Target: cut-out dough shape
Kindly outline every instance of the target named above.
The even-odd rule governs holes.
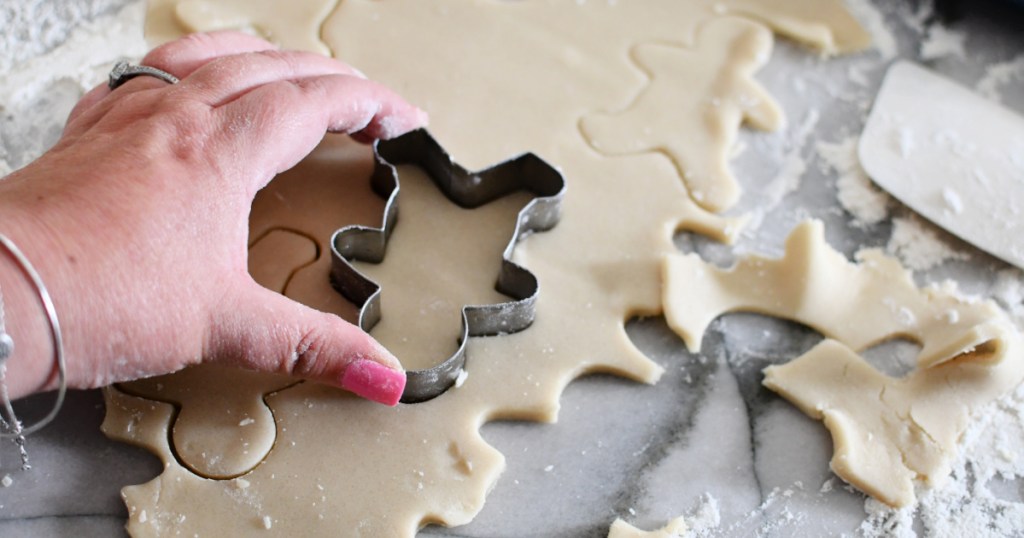
[[[176,405],[180,409],[174,418],[171,436],[175,454],[182,463],[198,475],[211,478],[224,479],[242,475],[258,465],[270,452],[276,437],[276,427],[273,415],[263,400],[264,395],[297,384],[296,379],[286,376],[277,376],[213,364],[201,364],[167,376],[155,377],[120,385],[121,390],[129,394]]]
[[[916,287],[908,271],[876,249],[858,252],[858,263],[851,263],[826,244],[821,223],[813,220],[800,225],[788,238],[783,259],[747,258],[728,271],[714,267],[693,254],[669,256],[665,261],[665,301],[667,322],[694,351],[712,319],[729,312],[753,312],[799,321],[829,338],[804,355],[787,364],[766,368],[764,384],[815,418],[824,420],[833,437],[836,451],[830,466],[840,477],[891,506],[906,506],[915,502],[913,479],[919,479],[934,487],[948,475],[958,440],[972,413],[1018,384],[1024,375],[1024,355],[1019,336],[1004,313],[989,301],[971,301],[957,297],[952,289]],[[922,345],[916,369],[900,380],[886,377],[856,353],[892,338],[907,338]]]
[[[648,382],[656,379],[662,370],[635,349],[624,331],[625,318],[661,311],[659,272],[662,256],[673,251],[672,232],[686,228],[724,240],[737,232],[734,222],[700,210],[689,198],[671,163],[657,154],[603,158],[586,145],[577,129],[580,116],[605,104],[626,102],[643,83],[626,54],[634,43],[654,41],[690,46],[696,26],[714,15],[711,1],[653,0],[641,3],[538,1],[532,2],[390,1],[345,0],[324,25],[324,37],[336,53],[432,112],[432,130],[463,164],[475,168],[532,149],[560,166],[570,186],[562,221],[553,231],[523,240],[514,257],[538,277],[542,289],[535,323],[527,331],[500,338],[470,339],[467,377],[462,385],[429,402],[388,410],[315,384],[303,384],[267,398],[279,422],[279,438],[270,455],[241,481],[205,481],[170,461],[164,473],[146,484],[124,488],[130,515],[128,531],[139,537],[173,533],[221,535],[261,529],[264,516],[280,534],[327,537],[357,528],[363,535],[410,536],[425,523],[456,525],[468,522],[479,510],[503,467],[503,456],[482,440],[477,429],[486,421],[504,418],[554,421],[561,391],[572,379],[586,372],[605,371]],[[328,311],[341,307],[330,300],[322,259],[293,276],[286,295]],[[140,435],[141,424],[119,419],[104,430],[111,436],[149,445],[157,452],[166,452],[166,434]],[[816,1],[800,20],[815,21],[824,12],[843,8],[840,1]],[[276,196],[265,196],[253,206],[277,205]],[[114,403],[130,396],[111,390],[107,395]],[[275,224],[319,237],[302,227],[282,222]],[[152,523],[181,520],[174,527]],[[114,404],[111,412],[129,412]]]
[[[337,4],[339,0],[290,0],[284,10],[280,0],[149,0],[146,27],[146,36],[149,41],[159,43],[168,41],[184,33],[230,30],[251,31],[283,48],[308,51],[330,56],[330,50],[319,36],[322,24]]]
[[[285,229],[277,228],[269,231],[254,242],[249,248],[248,270],[253,279],[262,286],[271,290],[284,293],[288,283],[296,272],[316,261],[319,255],[319,247],[316,241],[301,234]]]
[[[329,136],[312,156],[290,171],[280,176],[257,197],[252,210],[250,236],[255,238],[249,249],[249,271],[256,282],[274,291],[287,292],[297,275],[315,275],[321,283],[321,290],[348,307],[335,309],[344,314],[352,309],[329,285],[330,256],[321,256],[333,233],[338,227],[351,223],[367,223],[378,217],[371,212],[382,207],[379,198],[366,186],[372,165],[370,149],[340,136]],[[173,404],[181,410],[174,416],[171,436],[174,455],[188,468],[201,476],[223,479],[242,475],[263,461],[275,443],[276,431],[273,416],[264,402],[264,396],[295,384],[294,379],[215,365],[199,365],[174,374],[123,384],[119,388],[129,394]]]
[[[633,526],[621,519],[616,519],[611,526],[609,531],[608,538],[680,538],[687,535],[689,528],[682,516],[671,521],[664,527],[660,529],[652,531],[643,531]]]
[[[170,376],[161,376],[122,385],[121,389],[127,393],[179,406],[180,410],[173,418],[172,441],[175,454],[185,466],[201,476],[222,479],[243,475],[260,463],[271,450],[276,436],[276,428],[272,414],[263,401],[263,395],[294,385],[295,379],[258,373],[217,365],[199,365]],[[314,262],[318,254],[317,244],[308,237],[284,229],[272,229],[254,242],[249,251],[250,273],[259,284],[276,291],[283,291],[288,281],[297,270]],[[223,390],[231,386],[235,390]]]
[[[762,130],[775,130],[783,123],[783,115],[779,106],[752,76],[768,60],[772,40],[770,32],[761,25],[737,17],[711,20],[699,30],[695,49],[652,43],[640,44],[633,49],[632,56],[650,77],[650,82],[624,110],[609,114],[593,114],[582,118],[580,129],[596,150],[609,155],[662,152],[672,159],[695,201],[704,208],[718,212],[733,206],[739,197],[740,188],[729,168],[729,154],[735,141],[736,124],[745,121]],[[716,69],[721,65],[729,65],[729,69]],[[682,126],[701,126],[683,130]]]
[[[274,228],[286,229],[310,238],[316,243],[318,256],[315,262],[295,271],[282,292],[288,297],[322,311],[332,313],[354,322],[357,316],[356,308],[331,286],[331,237],[339,228],[349,225],[373,226],[379,224],[384,202],[372,189],[369,179],[374,169],[372,148],[339,135],[328,135],[316,150],[294,168],[277,177],[258,193],[253,203],[250,219],[250,237],[257,238],[265,236]],[[250,248],[249,259],[252,272],[259,266],[277,264],[276,257],[264,258]]]

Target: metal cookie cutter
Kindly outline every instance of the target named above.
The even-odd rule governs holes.
[[[382,227],[350,226],[336,231],[331,240],[333,260],[331,278],[336,289],[360,308],[358,326],[368,332],[381,320],[381,287],[358,272],[349,261],[381,262],[385,256],[386,244],[398,220],[400,187],[395,164],[412,164],[421,167],[444,194],[453,202],[464,208],[475,208],[518,190],[525,190],[537,195],[519,213],[513,235],[503,253],[503,262],[494,289],[514,299],[508,302],[486,305],[467,305],[462,309],[463,329],[457,351],[450,357],[434,367],[407,372],[407,384],[401,399],[402,403],[417,403],[437,397],[454,384],[466,361],[465,349],[469,337],[514,333],[526,329],[534,321],[538,287],[536,276],[510,260],[518,240],[531,233],[551,229],[559,219],[566,185],[561,173],[536,155],[527,153],[479,172],[470,172],[458,165],[427,131],[421,129],[388,141],[378,141],[375,145],[375,167],[371,180],[373,190],[386,200]]]

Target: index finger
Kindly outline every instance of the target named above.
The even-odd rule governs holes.
[[[225,136],[217,137],[217,154],[230,156],[251,169],[245,173],[254,183],[248,186],[253,194],[275,175],[292,167],[316,146],[327,131],[359,135],[363,139],[392,138],[427,124],[427,114],[381,84],[357,76],[333,74],[272,82],[259,87],[230,102],[215,109],[221,117]]]

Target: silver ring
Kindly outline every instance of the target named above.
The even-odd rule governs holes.
[[[160,69],[142,65],[133,65],[126,61],[119,61],[114,66],[109,75],[108,85],[111,90],[115,89],[131,78],[142,75],[155,77],[164,81],[170,84],[176,84],[180,80],[173,75]]]

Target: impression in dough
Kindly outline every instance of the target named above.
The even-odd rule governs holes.
[[[278,534],[336,536],[340,529],[359,529],[363,535],[410,536],[427,523],[456,525],[468,522],[479,510],[503,468],[503,457],[483,441],[477,429],[485,422],[502,418],[554,421],[562,389],[575,377],[588,372],[610,372],[648,383],[657,379],[662,369],[642,355],[625,336],[624,320],[661,311],[660,259],[675,250],[670,238],[677,230],[689,230],[727,241],[738,232],[737,223],[701,209],[689,196],[672,161],[657,153],[609,157],[595,152],[579,131],[580,118],[627,104],[648,84],[628,55],[637,44],[657,42],[684,48],[698,47],[698,28],[717,17],[714,7],[731,2],[656,0],[644,3],[504,2],[345,0],[329,16],[320,33],[335,53],[430,111],[434,135],[466,167],[477,169],[525,151],[534,151],[563,169],[569,192],[558,228],[523,240],[515,258],[537,276],[541,287],[536,323],[528,330],[505,337],[470,339],[464,384],[429,402],[386,409],[315,384],[301,384],[265,397],[278,425],[273,449],[256,468],[231,480],[208,480],[189,471],[168,455],[166,415],[159,404],[110,390],[109,435],[148,446],[165,457],[166,471],[149,483],[124,489],[131,533],[139,537],[172,533],[218,535],[264,532],[268,523]],[[336,230],[338,217],[369,211],[368,223],[379,221],[379,202],[354,194],[347,206],[333,188],[344,176],[328,174],[312,177],[321,186],[306,190],[294,179],[277,187],[279,177],[254,203],[253,216],[270,208],[279,213],[252,236],[277,226],[321,238],[304,219],[329,220]],[[352,310],[331,290],[322,253],[316,262],[293,273],[284,293],[322,310],[348,315]],[[780,18],[768,17],[771,27],[817,39],[829,13],[843,8],[838,0],[807,2],[778,2]],[[708,54],[706,71],[716,80],[744,81],[750,59]],[[706,137],[708,156],[719,154],[739,127],[739,117],[722,115],[723,135]],[[739,109],[737,88],[722,88],[727,106]],[[696,101],[717,98],[704,86],[687,97]],[[703,123],[678,125],[680,133],[706,129]]]
[[[936,487],[949,473],[958,440],[973,413],[1017,385],[1024,376],[1024,352],[1018,332],[1003,312],[991,302],[960,299],[951,285],[918,289],[908,271],[876,249],[860,251],[854,264],[826,245],[821,222],[811,221],[799,225],[787,239],[785,256],[779,260],[750,256],[726,271],[712,266],[693,254],[668,256],[664,264],[666,319],[692,350],[697,350],[711,320],[727,312],[754,312],[798,321],[824,334],[826,340],[791,363],[766,368],[764,384],[825,424],[833,435],[835,453],[830,466],[841,478],[893,507],[913,504],[915,479]],[[921,344],[916,370],[897,380],[882,374],[857,354],[870,346],[901,337]]]
[[[624,110],[609,114],[593,114],[584,117],[580,126],[584,135],[597,150],[610,155],[647,152],[663,152],[671,158],[694,200],[703,207],[717,212],[730,208],[739,199],[740,187],[728,168],[729,153],[735,141],[734,124],[745,121],[762,130],[777,130],[783,122],[782,110],[752,76],[768,59],[771,48],[771,33],[761,25],[737,17],[711,20],[699,29],[697,48],[689,49],[657,43],[641,43],[630,54],[650,78],[650,82]],[[692,99],[694,89],[705,85],[697,94],[715,96],[705,100]],[[702,125],[700,129],[680,131],[678,125]],[[731,64],[734,69],[718,70],[717,65]],[[709,148],[716,148],[717,153],[708,155]]]
[[[330,51],[320,38],[319,31],[324,21],[337,4],[339,0],[290,0],[285,4],[278,0],[149,0],[147,6],[146,37],[152,43],[159,43],[171,40],[186,33],[221,30],[240,30],[256,34],[285,49],[302,50],[330,55]]]

